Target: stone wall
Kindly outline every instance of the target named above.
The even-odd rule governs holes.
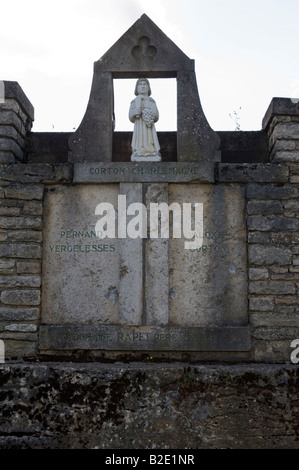
[[[73,165],[65,162],[65,136],[60,136],[59,152],[55,153],[55,134],[42,138],[43,163],[38,163],[38,151],[30,164],[30,152],[37,149],[38,136],[29,134],[33,117],[32,107],[18,85],[5,82],[9,95],[0,108],[0,337],[5,342],[6,364],[0,365],[0,406],[3,420],[0,425],[0,448],[7,448],[184,448],[298,448],[298,367],[290,361],[292,339],[299,338],[299,303],[298,298],[299,276],[299,106],[288,99],[274,99],[266,114],[254,157],[255,136],[251,136],[250,162],[244,162],[246,152],[241,145],[244,139],[230,138],[227,132],[220,147],[235,163],[215,163],[215,184],[237,189],[245,195],[247,238],[248,311],[240,312],[244,317],[248,314],[252,349],[238,354],[227,352],[194,354],[186,353],[179,357],[171,351],[161,354],[148,352],[91,356],[75,351],[71,357],[55,356],[45,358],[39,351],[39,332],[43,292],[42,263],[45,194],[58,187],[67,189],[73,182]],[[266,133],[270,150],[266,160],[263,144]],[[47,139],[52,142],[47,152]],[[241,155],[238,162],[238,141]],[[257,154],[262,147],[263,156]]]
[[[247,208],[246,212],[248,264],[248,308],[252,347],[250,352],[234,359],[261,362],[290,362],[290,342],[299,336],[299,304],[298,297],[299,275],[299,238],[298,234],[299,220],[299,191],[298,187],[299,171],[299,117],[298,104],[286,99],[274,99],[267,112],[263,124],[263,132],[268,134],[270,161],[266,163],[215,163],[216,184],[245,188]],[[18,84],[5,82],[10,97],[1,105],[1,120],[0,131],[10,145],[13,131],[22,133],[23,139],[18,152],[7,154],[8,150],[2,150],[0,202],[0,276],[0,331],[6,347],[6,357],[17,358],[35,357],[39,355],[38,340],[42,288],[41,269],[43,242],[43,202],[45,192],[58,185],[67,185],[73,182],[73,165],[65,163],[24,163],[26,155],[26,133],[30,128],[33,116],[32,108]],[[229,355],[216,357],[230,360]],[[227,134],[225,146],[229,147]],[[204,356],[205,361],[214,356]],[[19,163],[13,162],[18,157]]]
[[[70,168],[66,165],[62,166],[53,166],[45,164],[30,165],[22,164],[1,165],[0,217],[0,291],[0,331],[1,339],[5,340],[6,358],[15,357],[22,358],[36,356],[37,352],[38,328],[40,316],[41,290],[42,286],[41,277],[42,243],[43,197],[45,185],[70,181]]]
[[[248,449],[299,448],[298,401],[298,370],[289,366],[271,365],[233,365],[229,366],[203,365],[191,366],[172,364],[87,364],[36,363],[30,364],[8,365],[1,370],[1,389],[0,394],[2,418],[0,425],[0,448],[24,448],[43,449],[47,448],[100,449]]]

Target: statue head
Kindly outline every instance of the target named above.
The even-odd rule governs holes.
[[[151,94],[151,89],[150,84],[148,80],[149,79],[143,78],[139,78],[136,83],[135,88],[135,94],[137,97],[138,93],[138,87],[139,83],[143,81],[147,83],[148,87],[148,96],[152,95]]]

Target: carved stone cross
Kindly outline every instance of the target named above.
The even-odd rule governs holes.
[[[135,59],[139,65],[143,64],[144,65],[147,63],[151,65],[157,52],[156,48],[154,46],[150,45],[150,39],[146,36],[141,36],[138,41],[138,45],[133,47],[132,50],[132,54]]]

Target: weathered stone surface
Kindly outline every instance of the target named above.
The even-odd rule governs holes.
[[[272,137],[273,140],[284,139],[299,139],[299,123],[278,123],[274,128],[273,130]]]
[[[14,140],[18,143],[21,148],[24,148],[25,146],[25,141],[17,131],[14,127],[8,126],[0,126],[0,137],[10,138]]]
[[[4,230],[0,230],[0,242],[6,241],[7,237],[7,232]]]
[[[6,208],[20,208],[20,210],[22,209],[24,205],[24,201],[15,199],[10,199],[6,198],[4,194],[4,189],[3,191],[3,197],[2,201],[0,198],[0,206]],[[6,183],[7,187],[9,184],[10,183]]]
[[[11,108],[13,104],[17,103],[18,108],[14,110],[25,120],[25,116],[31,120],[29,121],[34,121],[34,109],[31,103],[28,98],[25,94],[18,82],[12,81],[4,81],[5,91],[5,105]]]
[[[263,182],[271,183],[274,182],[280,182],[285,183],[288,181],[289,171],[288,167],[280,165],[267,163],[268,164],[233,164],[221,163],[218,165],[219,171],[219,182],[238,182],[242,183]]]
[[[39,163],[41,164],[28,164],[0,165],[0,176],[3,181],[7,181],[21,183],[43,183],[45,184],[71,182],[73,178],[73,171],[72,166],[68,164],[54,165]]]
[[[250,232],[249,230],[247,238],[248,239],[248,243],[253,244],[253,243],[260,244],[268,244],[270,240],[270,234],[267,232]]]
[[[266,340],[270,340],[289,339],[291,343],[294,338],[298,338],[299,330],[299,328],[294,328],[277,326],[277,327],[273,326],[271,327],[267,326],[269,327],[261,327],[255,328],[252,334],[252,337],[258,339]]]
[[[106,162],[96,163],[78,163],[74,165],[74,183],[80,183],[135,182],[135,183],[142,182],[160,182],[164,183],[169,182],[177,183],[182,182],[214,182],[214,169],[195,162],[161,162],[157,163],[153,162],[148,162],[144,163],[138,162],[130,162],[126,163],[118,162],[104,163]]]
[[[267,281],[250,281],[249,284],[249,293],[254,294],[277,294],[275,295],[284,294],[295,294],[296,290],[295,282],[289,282]]]
[[[250,297],[249,302],[249,310],[254,311],[273,311],[274,307],[274,297],[260,296],[258,297]]]
[[[272,149],[271,154],[273,155],[278,151],[288,151],[295,150],[296,146],[296,144],[294,140],[277,140],[274,145]]]
[[[42,242],[43,236],[42,231],[33,230],[29,230],[27,229],[25,230],[16,230],[8,231],[7,236],[8,241],[11,242],[38,242],[36,243]]]
[[[180,70],[177,74],[177,133],[177,141],[178,161],[199,161],[206,170],[213,169],[213,162],[220,161],[221,158],[219,150],[220,144],[220,139],[218,134],[212,130],[204,114],[201,104],[197,88],[196,76],[194,71],[184,70]]]
[[[295,306],[299,305],[299,300],[298,296],[294,295],[295,296],[286,296],[276,297],[276,304],[281,305],[295,305]]]
[[[284,244],[288,245],[296,243],[299,243],[299,236],[298,232],[289,233],[285,232],[283,233],[271,233],[270,236],[271,242],[275,244]]]
[[[286,210],[295,211],[299,212],[299,199],[293,199],[289,201],[284,201],[284,207]]]
[[[22,137],[25,137],[26,133],[26,129],[22,120],[18,117],[14,111],[10,110],[2,110],[1,113],[1,125],[6,126],[11,126],[13,127],[20,133]]]
[[[287,265],[291,263],[292,258],[292,254],[291,250],[287,247],[281,246],[274,246],[260,245],[249,245],[248,249],[249,263],[257,265],[273,265],[271,264]]]
[[[0,207],[0,216],[19,216],[20,214],[20,208],[16,207],[7,207],[4,206]]]
[[[41,262],[34,262],[20,261],[16,263],[17,274],[39,274],[41,271]]]
[[[0,274],[5,275],[13,274],[15,270],[15,262],[14,260],[10,260],[0,259]]]
[[[299,189],[291,185],[285,185],[281,186],[269,184],[270,185],[265,185],[252,183],[247,186],[247,195],[248,199],[254,199],[265,200],[274,199],[278,200],[283,199],[290,199],[299,197]]]
[[[42,203],[35,201],[28,201],[30,202],[26,202],[23,207],[23,214],[26,215],[41,216],[43,213],[43,207]]]
[[[290,98],[280,98],[276,97],[272,98],[271,102],[264,116],[262,125],[264,129],[268,127],[273,121],[275,126],[278,122],[291,121],[295,117],[299,116],[299,110],[298,101]]]
[[[43,185],[32,184],[30,185],[21,185],[11,186],[6,189],[5,190],[5,196],[8,198],[27,200],[37,199],[40,200],[43,198]]]
[[[32,290],[26,289],[13,289],[9,290],[3,290],[1,294],[1,302],[8,305],[21,305],[36,306],[40,304],[40,291],[31,289]]]
[[[252,280],[266,280],[269,278],[269,274],[268,269],[264,268],[250,268],[249,271],[249,279]]]
[[[284,162],[299,162],[299,152],[297,151],[292,151],[288,152],[284,151],[277,151],[274,158],[275,161]]]
[[[248,216],[248,226],[249,230],[272,231],[295,230],[299,228],[299,220],[295,218],[281,217],[277,217],[273,218],[260,216]]]
[[[41,229],[42,225],[42,221],[41,217],[38,217],[28,216],[26,217],[2,217],[1,220],[0,225],[2,228],[13,229]]]
[[[112,146],[113,124],[113,80],[111,72],[101,72],[93,75],[92,87],[86,112],[80,125],[73,135],[70,136],[69,143],[69,162],[96,161],[94,162],[105,161],[112,161]]]
[[[169,239],[160,238],[150,238],[145,241],[145,285],[146,283],[145,296],[146,322],[150,325],[158,325],[160,326],[167,325],[169,320]],[[146,204],[148,208],[151,203],[164,203],[168,204],[168,184],[152,184],[147,187],[146,196]],[[148,233],[150,233],[150,220],[148,220]]]
[[[247,211],[249,215],[256,215],[279,214],[283,213],[283,207],[281,202],[279,201],[252,201],[252,200],[248,202],[247,207]]]
[[[4,331],[12,331],[21,332],[36,332],[37,330],[37,325],[33,324],[25,323],[20,323],[16,324],[11,324],[7,325],[4,327]]]
[[[119,250],[116,238],[110,239],[101,239],[96,236],[95,227],[101,216],[95,215],[95,210],[98,204],[104,202],[111,203],[117,209],[118,185],[78,185],[68,188],[61,186],[52,189],[45,194],[44,219],[43,280],[43,323],[112,323],[116,323],[118,319],[119,273]]]
[[[181,203],[203,203],[203,243],[201,247],[196,249],[184,249],[185,238],[170,238],[169,262],[170,312],[169,320],[171,324],[180,325],[213,325],[246,324],[247,320],[247,269],[246,236],[244,216],[244,191],[242,187],[223,185],[186,185],[170,184],[169,204],[176,202]]]
[[[299,182],[299,175],[294,175],[296,176],[291,176],[290,179],[290,183],[294,184],[298,184]]]
[[[293,164],[291,164],[289,165],[290,169],[290,173],[293,174],[298,175],[299,173],[299,164],[297,163]],[[298,150],[299,148],[299,139],[296,143],[296,146]]]
[[[14,154],[11,152],[1,151],[0,154],[0,164],[11,164],[15,163],[16,160]]]
[[[23,157],[23,151],[19,144],[14,141],[13,139],[0,137],[0,152],[8,152],[13,154],[17,159],[21,160]]]
[[[6,321],[30,321],[37,320],[39,316],[39,308],[37,307],[28,308],[16,307],[0,307],[0,320],[1,322]]]
[[[9,357],[22,360],[25,357],[29,358],[36,356],[36,342],[23,339],[10,338],[6,337],[5,340],[5,353],[7,357]],[[13,332],[13,336],[17,335]],[[25,334],[20,334],[23,336]],[[33,336],[36,338],[36,335]]]
[[[40,287],[41,283],[41,277],[39,276],[19,276],[21,275],[13,276],[2,276],[4,275],[0,276],[0,287]]]
[[[129,238],[126,233],[125,238],[118,239],[119,255],[119,264],[119,311],[118,316],[120,324],[134,325],[138,325],[142,324],[143,318],[144,301],[143,282],[143,242],[142,238],[133,239]],[[133,203],[142,203],[143,197],[142,185],[139,183],[134,184],[130,183],[122,183],[119,188],[120,194],[126,196],[126,207]],[[130,216],[125,216],[125,220],[121,221],[119,215],[118,222],[119,225],[127,227],[127,224],[132,217]]]
[[[17,258],[40,259],[42,254],[42,248],[40,245],[30,244],[18,244],[0,245],[0,256],[11,258]]]
[[[295,314],[293,315],[287,314],[283,314],[280,312],[276,314],[272,313],[258,312],[260,313],[254,313],[250,315],[250,324],[255,328],[263,326],[264,327],[271,327],[275,326],[284,327],[294,327],[299,328],[299,315]]]
[[[81,364],[55,363],[15,364],[1,364],[1,407],[0,448],[64,449],[69,448],[104,449],[139,449],[249,449],[298,449],[298,422],[297,415],[298,367],[294,365],[195,365],[183,364]],[[200,466],[200,459],[194,463]],[[192,454],[190,450],[184,453]]]
[[[127,351],[233,351],[248,351],[250,347],[249,327],[234,327],[224,326],[220,328],[206,327],[189,327],[171,326],[167,327],[151,326],[125,327],[114,325],[97,326],[93,325],[41,325],[39,346],[42,352],[51,351],[64,351],[76,349]]]
[[[16,331],[11,331],[7,330],[9,331],[3,331],[1,332],[1,336],[4,342],[9,339],[16,340],[26,341],[35,343],[35,347],[37,342],[38,337],[36,332]],[[12,356],[7,356],[10,357]]]
[[[221,153],[221,163],[265,163],[269,162],[269,154],[267,133],[263,130],[259,131],[217,131],[221,141],[220,149]]]

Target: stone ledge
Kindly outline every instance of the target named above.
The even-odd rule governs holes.
[[[219,182],[224,183],[238,182],[239,183],[250,183],[254,182],[261,183],[284,183],[288,182],[289,172],[289,168],[282,164],[265,163],[249,164],[245,163],[241,164],[223,163],[218,164],[218,178]]]
[[[40,347],[41,353],[48,350],[56,351],[80,349],[91,350],[124,351],[236,351],[250,351],[250,332],[248,326],[204,327],[183,327],[173,326],[163,327],[151,326],[125,327],[113,325],[98,326],[94,325],[83,325],[62,324],[58,325],[40,325]]]
[[[73,169],[71,164],[48,164],[44,163],[30,164],[20,164],[15,164],[4,165],[4,164],[0,165],[0,176],[2,180],[11,182],[26,183],[41,183],[45,184],[60,183],[71,183],[73,176]]]
[[[154,449],[153,453],[158,449],[199,449],[249,449],[298,448],[298,365],[287,364],[241,364],[237,365],[177,363],[94,363],[42,362],[26,363],[8,362],[0,365],[1,391],[2,396],[1,409],[0,448],[93,449],[107,449],[111,455],[112,449]],[[32,347],[33,343],[26,342]]]
[[[148,182],[177,183],[181,182],[190,183],[210,183],[214,182],[214,170],[213,165],[202,165],[202,163],[190,162],[158,162],[160,163],[150,162],[143,163],[137,162],[111,162],[107,163],[103,162],[88,162],[84,163],[74,163],[74,183],[105,183],[110,182],[114,183],[125,182]]]

